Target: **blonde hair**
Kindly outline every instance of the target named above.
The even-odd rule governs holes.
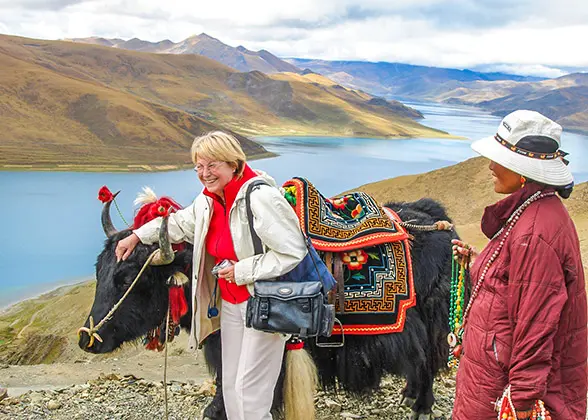
[[[233,136],[221,131],[214,131],[195,138],[191,148],[192,163],[196,164],[199,157],[211,160],[225,162],[236,168],[235,172],[238,178],[242,176],[244,169],[246,160],[246,156],[238,140]]]

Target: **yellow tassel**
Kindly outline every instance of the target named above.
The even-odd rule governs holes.
[[[311,357],[305,349],[299,349],[286,351],[286,374],[284,384],[284,390],[285,420],[311,420],[315,419],[314,397],[318,382],[317,369]]]
[[[188,283],[188,277],[182,272],[177,271],[168,280],[168,284],[175,286],[183,286]]]

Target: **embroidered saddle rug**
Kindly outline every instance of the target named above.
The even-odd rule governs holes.
[[[399,224],[400,219],[392,210],[382,208],[368,193],[355,192],[341,196],[327,199],[305,178],[294,178],[284,183],[285,196],[296,212],[302,229],[307,235],[338,282],[338,289],[330,294],[335,304],[338,318],[343,325],[343,333],[354,335],[371,335],[401,332],[404,326],[407,309],[416,305],[416,301],[407,231]],[[341,334],[341,328],[336,324],[332,334]]]
[[[407,239],[407,233],[397,222],[390,219],[380,205],[368,194],[361,192],[355,192],[327,200],[307,179],[296,177],[284,183],[285,197],[293,207],[299,219],[301,229],[306,232],[316,250],[339,252]]]

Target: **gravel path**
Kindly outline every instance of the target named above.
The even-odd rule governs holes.
[[[83,419],[160,419],[165,417],[164,391],[162,382],[155,382],[137,378],[131,375],[122,376],[116,373],[104,374],[84,384],[79,384],[56,390],[31,391],[14,398],[10,397],[0,402],[0,418],[19,420],[40,419],[62,419],[66,420]],[[391,377],[384,380],[381,389],[368,396],[358,398],[341,393],[337,394],[319,392],[316,398],[317,420],[336,419],[344,420],[355,419],[406,419],[410,413],[409,409],[400,406],[400,391],[404,384],[402,379]],[[202,410],[211,399],[214,391],[213,385],[209,381],[202,383],[172,381],[168,385],[169,419],[198,419]],[[450,412],[453,403],[454,381],[448,374],[438,378],[435,385],[437,400],[436,408],[446,414]]]

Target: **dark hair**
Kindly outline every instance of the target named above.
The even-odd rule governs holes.
[[[561,198],[565,199],[569,198],[573,191],[574,185],[573,181],[572,183],[562,187],[556,187],[556,191]]]
[[[570,197],[573,191],[574,186],[574,182],[571,183],[565,186],[555,186],[538,182],[534,180],[527,178],[527,183],[531,182],[539,185],[543,187],[547,187],[554,188],[556,192],[562,199],[566,199]]]

